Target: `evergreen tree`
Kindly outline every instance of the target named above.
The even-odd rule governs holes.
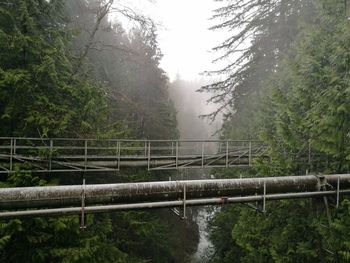
[[[294,152],[298,152],[300,157],[308,151],[316,153],[315,162],[320,161],[317,157],[322,156],[328,160],[326,167],[308,167],[318,172],[326,172],[340,173],[348,171],[349,167],[349,129],[350,125],[349,112],[349,105],[348,76],[349,24],[344,18],[344,4],[325,1],[319,8],[318,24],[311,25],[303,31],[293,50],[280,71],[272,82],[272,90],[266,107],[269,112],[263,122],[262,134],[264,139],[269,140],[275,151],[281,152],[283,148]],[[305,164],[309,160],[301,159]],[[277,144],[278,140],[282,143]]]
[[[224,68],[207,73],[211,75],[222,74],[223,80],[205,86],[200,90],[211,92],[215,95],[211,98],[211,102],[218,104],[218,109],[208,116],[214,118],[221,111],[225,112],[224,116],[223,135],[227,138],[249,139],[257,137],[256,114],[260,109],[260,98],[264,92],[264,85],[269,75],[277,70],[281,60],[295,38],[300,27],[308,17],[312,15],[312,1],[288,1],[284,0],[272,1],[241,1],[227,1],[226,5],[216,10],[213,17],[220,22],[211,28],[215,30],[224,30],[236,32],[220,45],[213,49],[224,54],[217,59],[229,63]]]
[[[141,90],[144,79],[151,79],[143,94],[153,92],[154,98],[150,99],[145,110],[161,129],[155,131],[151,125],[147,131],[149,137],[153,133],[163,138],[177,134],[175,113],[167,94],[167,80],[163,72],[159,67],[159,56],[154,52],[159,52],[155,40],[155,35],[140,35],[139,40],[144,46],[130,55],[113,47],[111,52],[105,52],[102,58],[98,52],[91,54],[90,49],[97,48],[91,44],[85,56],[77,61],[73,47],[85,46],[83,38],[79,40],[76,29],[65,17],[64,1],[54,0],[48,1],[21,0],[8,1],[8,5],[0,5],[0,133],[7,136],[11,135],[33,137],[43,136],[96,137],[125,136],[125,131],[118,121],[129,123],[127,103],[117,105],[122,100],[118,93],[118,101],[111,97],[111,86],[119,88],[123,85],[129,94],[136,94],[139,90],[134,89],[130,80],[136,79],[137,74],[143,74],[144,78],[137,85]],[[156,262],[163,262],[168,258],[174,257],[170,252],[170,247],[161,241],[171,236],[159,222],[159,215],[148,213],[122,213],[118,215],[92,215],[87,218],[87,230],[79,230],[79,217],[41,218],[1,222],[0,237],[0,261],[13,262],[144,262],[152,259]],[[56,184],[65,180],[61,178],[47,182],[41,177],[28,173],[16,173],[2,179],[1,186],[11,187]],[[122,39],[125,46],[132,47],[128,36],[118,34],[115,27],[111,27],[104,18],[94,37],[103,36],[113,41]],[[119,62],[124,62],[125,57],[131,60],[136,58],[148,62],[138,71],[131,71],[133,63],[125,63],[122,68],[112,66]],[[135,136],[142,131],[143,126],[132,126]],[[122,225],[129,226],[129,230],[124,237]],[[127,75],[129,82],[123,83],[125,79],[117,77]],[[70,182],[77,183],[81,180],[69,178]],[[150,179],[149,175],[143,171],[142,177]],[[154,250],[150,250],[147,246],[152,242]],[[144,98],[140,97],[136,102],[141,104]],[[147,67],[151,68],[146,73],[142,73]],[[119,111],[122,107],[126,108],[124,112]],[[103,78],[101,72],[107,73]],[[84,3],[78,7],[86,7]],[[87,27],[95,25],[88,23]],[[90,19],[94,15],[89,13]]]
[[[72,67],[69,56],[66,51],[66,45],[71,36],[65,25],[65,21],[62,14],[63,1],[26,1],[12,1],[8,6],[1,6],[0,41],[1,45],[0,54],[0,112],[2,123],[0,133],[4,135],[49,136],[81,136],[81,132],[88,133],[92,129],[99,114],[104,111],[105,104],[100,90],[94,82],[82,76],[72,78]]]
[[[263,176],[302,174],[306,171],[314,173],[343,173],[349,171],[349,104],[349,30],[349,24],[345,17],[344,2],[332,0],[315,1],[315,17],[304,26],[289,50],[284,60],[279,62],[277,68],[268,77],[264,84],[264,103],[259,115],[259,120],[254,122],[262,139],[269,144],[272,161],[257,166],[256,173]],[[234,216],[236,222],[232,229],[232,238],[228,241],[234,243],[229,249],[220,243],[215,243],[218,251],[222,250],[223,256],[232,257],[238,246],[241,250],[239,262],[340,262],[348,260],[348,247],[345,242],[348,238],[347,225],[348,202],[346,198],[338,210],[333,210],[321,200],[283,201],[268,204],[268,213],[259,214],[246,208],[237,209],[234,213],[224,211],[224,215],[214,217],[213,224],[219,226],[216,218]],[[231,126],[226,126],[227,134],[230,134]],[[326,209],[330,209],[330,219],[327,215]]]

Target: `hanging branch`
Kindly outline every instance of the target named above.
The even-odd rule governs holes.
[[[229,106],[234,112],[234,101],[246,92],[247,84],[254,68],[264,56],[266,51],[260,47],[266,42],[267,35],[266,34],[272,27],[276,27],[280,23],[285,23],[285,19],[289,19],[289,17],[297,17],[303,15],[303,11],[307,5],[310,5],[307,0],[303,1],[295,0],[291,1],[283,0],[239,0],[237,1],[227,1],[228,5],[215,9],[212,18],[221,22],[209,28],[212,30],[225,30],[235,33],[225,40],[219,45],[213,48],[214,51],[223,51],[223,53],[213,61],[213,63],[226,60],[234,60],[218,70],[208,71],[203,73],[208,76],[219,75],[224,75],[225,79],[202,87],[197,91],[204,92],[209,92],[214,94],[208,102],[219,104],[219,109],[209,116],[217,116],[219,111],[223,110]],[[271,50],[275,50],[269,54],[272,60],[270,64],[275,65],[281,53],[279,50],[283,50],[287,46],[281,46],[279,41],[271,42]],[[273,37],[278,38],[278,36]]]
[[[95,12],[96,16],[96,21],[91,31],[85,29],[89,36],[87,42],[83,48],[81,55],[77,59],[77,61],[72,73],[71,80],[78,73],[85,59],[89,53],[90,49],[101,50],[107,47],[110,49],[115,49],[128,52],[128,53],[133,52],[129,49],[125,49],[120,47],[105,44],[95,40],[97,32],[100,30],[101,24],[108,14],[113,13],[117,13],[141,25],[141,27],[145,28],[152,24],[151,19],[147,17],[137,13],[129,7],[123,5],[118,3],[118,6],[114,5],[114,0],[102,0],[99,4]],[[98,44],[98,47],[95,47],[96,43]]]
[[[77,62],[73,71],[72,76],[73,77],[77,74],[82,65],[84,60],[88,54],[89,50],[93,46],[94,42],[95,36],[100,27],[100,25],[102,21],[108,13],[109,12],[114,0],[108,0],[106,3],[102,4],[102,1],[98,8],[96,15],[96,22],[90,34],[87,42],[83,49],[83,51]]]

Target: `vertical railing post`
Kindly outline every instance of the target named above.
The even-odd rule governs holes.
[[[263,190],[263,205],[262,212],[265,213],[266,211],[266,181],[264,181]]]
[[[121,152],[121,141],[117,141],[117,168],[118,172],[120,170],[120,166]]]
[[[16,138],[14,138],[13,143],[13,155],[16,155]]]
[[[230,142],[226,141],[226,167],[228,167],[229,163],[229,143]]]
[[[251,157],[252,151],[252,143],[253,142],[249,141],[249,157],[248,155],[249,161],[249,166],[251,166],[251,162],[252,156]]]
[[[309,139],[308,146],[308,172],[312,171],[311,170],[311,144]]]
[[[175,163],[175,167],[178,168],[178,159],[179,155],[178,157],[179,153],[179,142],[177,139],[176,144],[176,152]]]
[[[50,143],[49,156],[49,171],[51,171],[52,167],[52,162],[53,148],[53,141],[54,140],[50,139]]]
[[[148,153],[147,164],[148,170],[150,170],[150,166],[151,156],[151,143],[152,142],[148,141]]]
[[[13,148],[14,140],[15,139],[11,138],[10,145],[10,171],[14,170],[13,169]]]
[[[172,140],[171,145],[171,156],[175,155],[174,154],[174,143]]]
[[[88,142],[86,139],[84,142],[84,169],[87,170],[87,162],[88,146]]]
[[[205,143],[206,142],[202,141],[201,146],[201,156],[202,160],[201,161],[201,166],[203,169],[204,165],[204,145]]]
[[[147,141],[145,141],[144,144],[144,155],[146,158],[147,154]]]

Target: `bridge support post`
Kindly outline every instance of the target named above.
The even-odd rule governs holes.
[[[84,142],[84,169],[86,172],[87,168],[87,156],[88,146],[88,142],[86,139]]]
[[[266,181],[264,181],[263,190],[263,204],[262,213],[266,213]]]
[[[13,155],[16,155],[16,138],[14,138],[13,141]]]
[[[201,147],[201,160],[202,158],[201,162],[201,166],[203,169],[204,165],[204,148],[205,144],[204,146],[205,142],[202,142]]]
[[[81,198],[81,213],[80,224],[81,222],[80,227],[80,229],[84,230],[86,228],[85,221],[85,200],[86,196],[85,191],[85,179],[84,177],[83,182]]]
[[[14,170],[13,169],[13,148],[14,140],[15,139],[11,138],[10,145],[10,171]]]
[[[121,153],[121,141],[118,141],[117,144],[117,169],[119,172],[120,168],[120,161],[121,157],[120,159]]]
[[[230,166],[229,165],[229,143],[230,142],[226,141],[226,167]]]
[[[186,214],[186,184],[184,184],[183,189],[183,215],[182,219],[187,219]]]
[[[152,142],[148,141],[148,153],[147,164],[148,172],[150,170],[150,166],[151,152],[151,143]]]
[[[340,207],[339,206],[339,198],[340,184],[340,178],[338,175],[337,182],[337,187],[336,202],[336,208]]]
[[[176,152],[175,163],[175,167],[178,168],[178,163],[179,149],[179,141],[176,141]]]
[[[52,162],[53,148],[53,141],[54,140],[50,139],[50,143],[49,158],[49,171],[51,171],[52,167]]]
[[[252,157],[251,159],[252,149],[252,143],[253,142],[249,141],[249,154],[248,152],[249,156],[248,155],[249,162],[249,166],[251,166],[251,161]]]

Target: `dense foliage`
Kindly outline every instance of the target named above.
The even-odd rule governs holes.
[[[175,109],[168,93],[168,79],[159,65],[162,55],[158,47],[155,26],[152,21],[111,0],[94,1],[76,0],[8,0],[0,2],[0,136],[120,138],[174,139],[178,137]],[[225,74],[224,80],[202,87],[203,91],[215,92],[211,101],[221,105],[211,116],[215,117],[222,109],[226,110],[222,136],[229,139],[261,138],[269,145],[271,161],[257,163],[255,171],[239,171],[240,175],[272,176],[311,173],[348,173],[350,168],[350,29],[348,1],[330,0],[237,0],[227,0],[227,5],[215,11],[215,17],[222,20],[213,30],[228,29],[235,33],[216,49],[223,52],[221,58],[231,61],[226,67],[210,74]],[[86,230],[79,229],[79,217],[42,218],[0,221],[0,262],[182,262],[187,260],[198,239],[196,229],[190,221],[182,222],[167,211],[128,212],[88,216]],[[277,202],[268,204],[267,213],[259,213],[251,208],[242,206],[224,207],[210,220],[210,238],[215,250],[211,262],[349,262],[350,248],[350,202],[344,198],[338,209],[333,207],[334,200],[328,199]],[[30,186],[65,183],[80,183],[80,177],[40,176],[28,173],[16,173],[0,177],[0,186]],[[90,179],[100,182],[128,180],[143,180],[160,178],[159,174],[132,169],[118,178],[105,176]],[[117,20],[122,15],[137,22],[128,32]],[[218,171],[225,177],[237,176],[237,169],[228,172]],[[187,84],[178,80],[172,86],[179,89]],[[107,17],[112,10],[116,17]],[[175,91],[173,97],[182,98]]]
[[[72,36],[66,29],[65,22],[59,10],[62,9],[63,1],[54,1],[50,2],[44,1],[12,1],[1,5],[0,40],[0,99],[1,135],[34,136],[76,136],[98,129],[98,115],[105,110],[106,104],[97,83],[90,78],[72,75],[73,65],[65,47]]]
[[[152,21],[117,3],[112,6],[113,1],[17,0],[0,2],[0,136],[107,138],[115,138],[176,139],[178,135],[176,113],[168,94],[168,79],[159,65],[161,54],[156,41],[156,29]],[[0,221],[0,262],[183,262],[195,247],[197,238],[196,227],[179,219],[168,211],[151,212],[128,212],[88,216],[86,230],[80,229],[79,217],[41,218]],[[29,186],[64,183],[81,183],[81,177],[73,175],[68,177],[40,176],[26,173],[1,176],[0,186]],[[124,180],[145,180],[158,178],[158,174],[150,174],[144,171],[132,170],[113,178],[102,175],[98,178],[88,178],[88,182],[112,182]],[[122,15],[137,22],[128,33],[119,22],[107,18],[110,11]],[[189,230],[189,246],[184,247],[178,235],[185,236]],[[175,223],[179,231],[170,231]]]
[[[253,172],[259,176],[278,176],[311,173],[321,174],[334,173],[348,173],[350,169],[350,59],[350,25],[347,15],[347,1],[326,0],[310,1],[280,1],[228,1],[228,5],[220,10],[219,17],[225,17],[234,24],[241,23],[242,32],[254,32],[251,38],[251,44],[246,45],[248,54],[242,66],[231,69],[230,79],[207,87],[211,89],[218,88],[218,95],[226,91],[230,98],[229,111],[223,129],[223,136],[229,138],[233,136],[259,137],[269,144],[272,161],[259,163]],[[211,262],[347,262],[349,258],[349,247],[346,241],[350,238],[348,230],[349,220],[348,200],[344,199],[339,208],[333,208],[334,200],[321,200],[283,201],[268,204],[268,211],[262,214],[250,208],[244,207],[225,208],[214,216],[211,222],[210,236],[216,251]],[[237,50],[234,45],[224,47],[232,54]],[[259,14],[264,14],[264,20],[256,24],[252,21],[260,18]],[[253,10],[258,15],[249,20],[249,15]],[[231,24],[223,22],[222,27]],[[218,102],[225,103],[225,99]]]

